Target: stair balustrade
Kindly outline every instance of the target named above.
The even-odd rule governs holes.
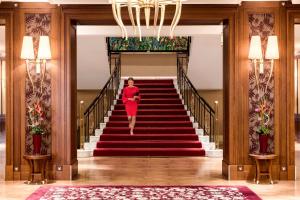
[[[104,87],[101,90],[97,96],[86,110],[84,113],[84,136],[85,142],[89,142],[89,137],[95,135],[95,131],[100,128],[100,123],[103,123],[105,118],[110,110],[111,110],[111,106],[114,105],[114,100],[116,96],[118,93],[121,77],[121,59],[119,54],[118,57],[115,53],[114,56],[109,55],[111,61],[114,65],[113,71],[110,76]]]
[[[209,135],[210,142],[215,142],[215,135],[216,115],[214,110],[206,101],[206,100],[201,97],[190,80],[187,75],[188,55],[178,54],[177,59],[177,77],[178,87],[182,96],[184,103],[187,107],[187,109],[191,112],[191,116],[193,116],[195,120],[204,131],[204,135]]]

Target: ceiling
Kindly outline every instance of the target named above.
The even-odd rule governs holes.
[[[2,2],[48,2],[52,4],[108,4],[109,2],[109,0],[0,0],[0,4]],[[186,4],[239,4],[243,1],[241,0],[187,0],[183,3]],[[291,0],[293,4],[300,4],[300,0]],[[291,1],[289,0],[263,0],[266,1]],[[250,1],[262,1],[260,0],[247,0]]]
[[[207,35],[221,35],[223,30],[223,26],[221,25],[202,25],[200,26],[177,26],[175,30],[175,35],[178,36],[186,36]],[[104,36],[119,37],[121,36],[121,32],[119,27],[117,26],[94,26],[81,25],[77,26],[77,34],[80,35],[99,35]],[[148,29],[144,26],[141,27],[143,37],[144,36],[154,36],[153,29]],[[168,26],[164,26],[161,32],[161,36],[169,36],[169,31],[170,27]],[[126,26],[126,28],[128,32],[128,36],[131,37],[135,37],[134,31],[133,30],[131,26]]]

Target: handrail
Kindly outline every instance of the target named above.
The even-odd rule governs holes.
[[[204,132],[205,135],[209,135],[210,142],[214,142],[215,140],[215,120],[216,122],[215,112],[213,108],[209,105],[205,99],[201,97],[192,83],[184,70],[183,63],[188,61],[188,55],[183,56],[183,57],[178,55],[177,58],[177,80],[179,89],[185,103],[188,109],[194,117],[196,122],[198,122],[200,127],[203,128]]]
[[[103,122],[105,117],[113,104],[115,98],[118,92],[121,78],[121,71],[120,56],[112,58],[110,55],[110,59],[114,59],[115,67],[113,72],[104,86],[96,97],[88,107],[84,113],[84,130],[85,142],[89,142],[89,138],[91,135],[95,135],[95,130],[99,128],[100,128],[100,123]]]

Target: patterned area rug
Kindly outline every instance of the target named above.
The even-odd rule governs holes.
[[[49,187],[41,187],[27,198],[27,200],[72,200],[142,200],[196,200],[200,199],[203,200],[262,200],[256,194],[246,187],[242,186],[55,186]]]

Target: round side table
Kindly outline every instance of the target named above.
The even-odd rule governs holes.
[[[268,176],[270,184],[272,184],[274,183],[272,177],[272,161],[277,158],[277,155],[273,154],[259,155],[261,154],[249,154],[249,156],[253,158],[255,161],[256,165],[256,169],[254,181],[255,181],[257,185],[258,183],[259,185],[261,176]],[[262,171],[262,167],[261,165],[262,163],[266,163],[267,171]]]
[[[51,158],[51,155],[42,155],[36,154],[38,155],[24,155],[23,158],[28,162],[30,169],[28,180],[24,183],[29,184],[43,184],[47,183],[48,179],[47,178],[47,166],[48,160],[52,159]],[[35,179],[35,175],[39,175],[42,177],[39,179]],[[40,165],[40,169],[38,172],[38,165]]]

